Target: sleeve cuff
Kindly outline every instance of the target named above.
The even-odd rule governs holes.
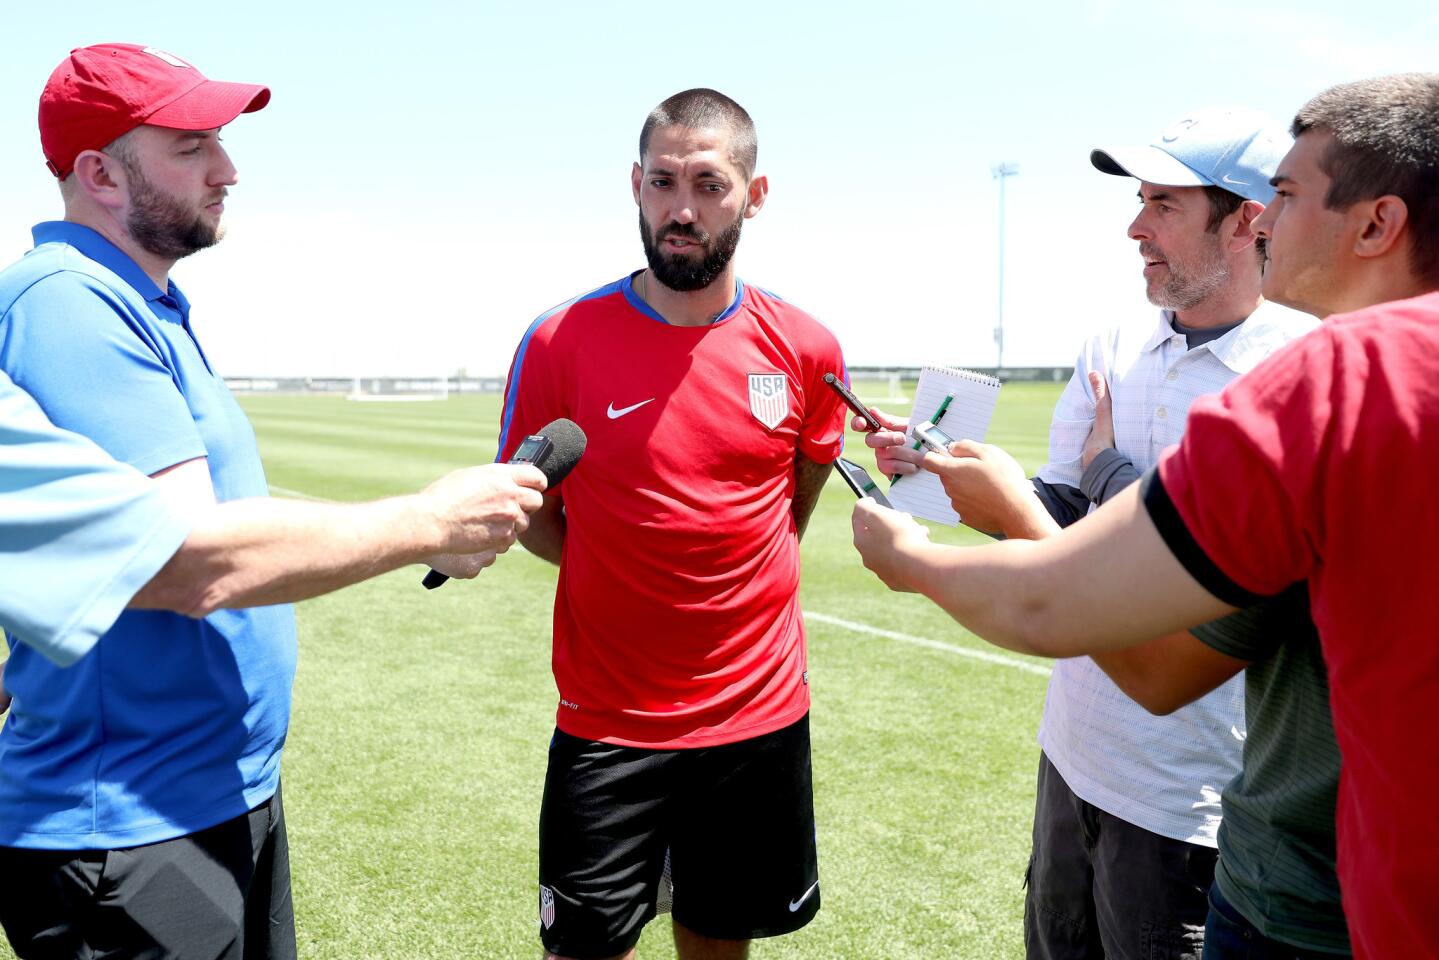
[[[1253,593],[1238,585],[1223,572],[1196,541],[1164,487],[1158,468],[1151,468],[1141,480],[1141,498],[1149,515],[1165,544],[1190,575],[1205,589],[1219,599],[1233,606],[1243,608],[1251,606],[1265,599],[1264,595]]]
[[[1081,476],[1080,489],[1091,503],[1101,504],[1139,478],[1139,474],[1130,460],[1113,447],[1099,452]]]
[[[59,666],[67,667],[89,652],[126,608],[134,595],[152,579],[180,548],[193,527],[194,519],[184,511],[171,509],[159,495],[148,497],[148,507],[154,514],[154,524],[144,538],[137,543],[127,561],[115,571],[113,577],[98,586],[78,605],[69,621],[52,633],[39,626],[33,633],[22,629],[14,631],[17,638]]]

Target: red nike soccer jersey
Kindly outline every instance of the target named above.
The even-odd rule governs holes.
[[[753,738],[791,724],[808,710],[804,632],[798,603],[799,553],[791,510],[796,452],[823,464],[839,456],[844,424],[843,408],[821,379],[828,372],[844,375],[843,357],[833,335],[802,311],[758,289],[739,284],[736,299],[712,326],[669,326],[636,296],[627,277],[561,306],[533,323],[516,352],[507,387],[499,454],[507,460],[524,436],[563,416],[575,421],[588,435],[585,455],[556,491],[564,503],[567,525],[555,604],[553,667],[560,699],[556,724],[570,735],[632,746],[664,748],[705,746]]]

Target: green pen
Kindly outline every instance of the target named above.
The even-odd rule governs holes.
[[[930,423],[937,425],[944,415],[948,407],[954,398],[954,394],[947,394],[936,412],[929,420]],[[891,479],[891,485],[898,482],[901,478],[901,474],[896,474]],[[922,448],[922,442],[917,440],[914,445],[913,449],[918,450]]]

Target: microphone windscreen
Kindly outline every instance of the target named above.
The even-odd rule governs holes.
[[[577,463],[585,450],[587,439],[582,429],[574,422],[564,417],[553,421],[537,432],[551,441],[554,448],[541,469],[547,478],[548,486],[552,487],[559,483]]]

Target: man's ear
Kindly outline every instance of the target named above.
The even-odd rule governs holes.
[[[1262,214],[1265,208],[1263,204],[1252,200],[1245,200],[1235,212],[1230,215],[1233,221],[1226,247],[1229,252],[1238,253],[1252,246],[1257,238],[1253,228],[1254,221]]]
[[[744,215],[747,219],[754,217],[763,206],[768,192],[767,176],[756,176],[750,180],[747,190],[747,201]]]
[[[1375,199],[1355,204],[1351,212],[1358,222],[1354,248],[1355,255],[1364,258],[1375,258],[1389,254],[1399,244],[1408,220],[1407,204],[1399,196],[1385,195]]]
[[[128,180],[123,166],[117,158],[97,150],[84,150],[77,156],[71,176],[77,190],[99,205],[113,209],[123,206],[128,198]]]
[[[642,169],[640,163],[636,162],[632,165],[632,172],[631,176],[633,197],[638,206],[640,203],[640,197],[642,174]]]

